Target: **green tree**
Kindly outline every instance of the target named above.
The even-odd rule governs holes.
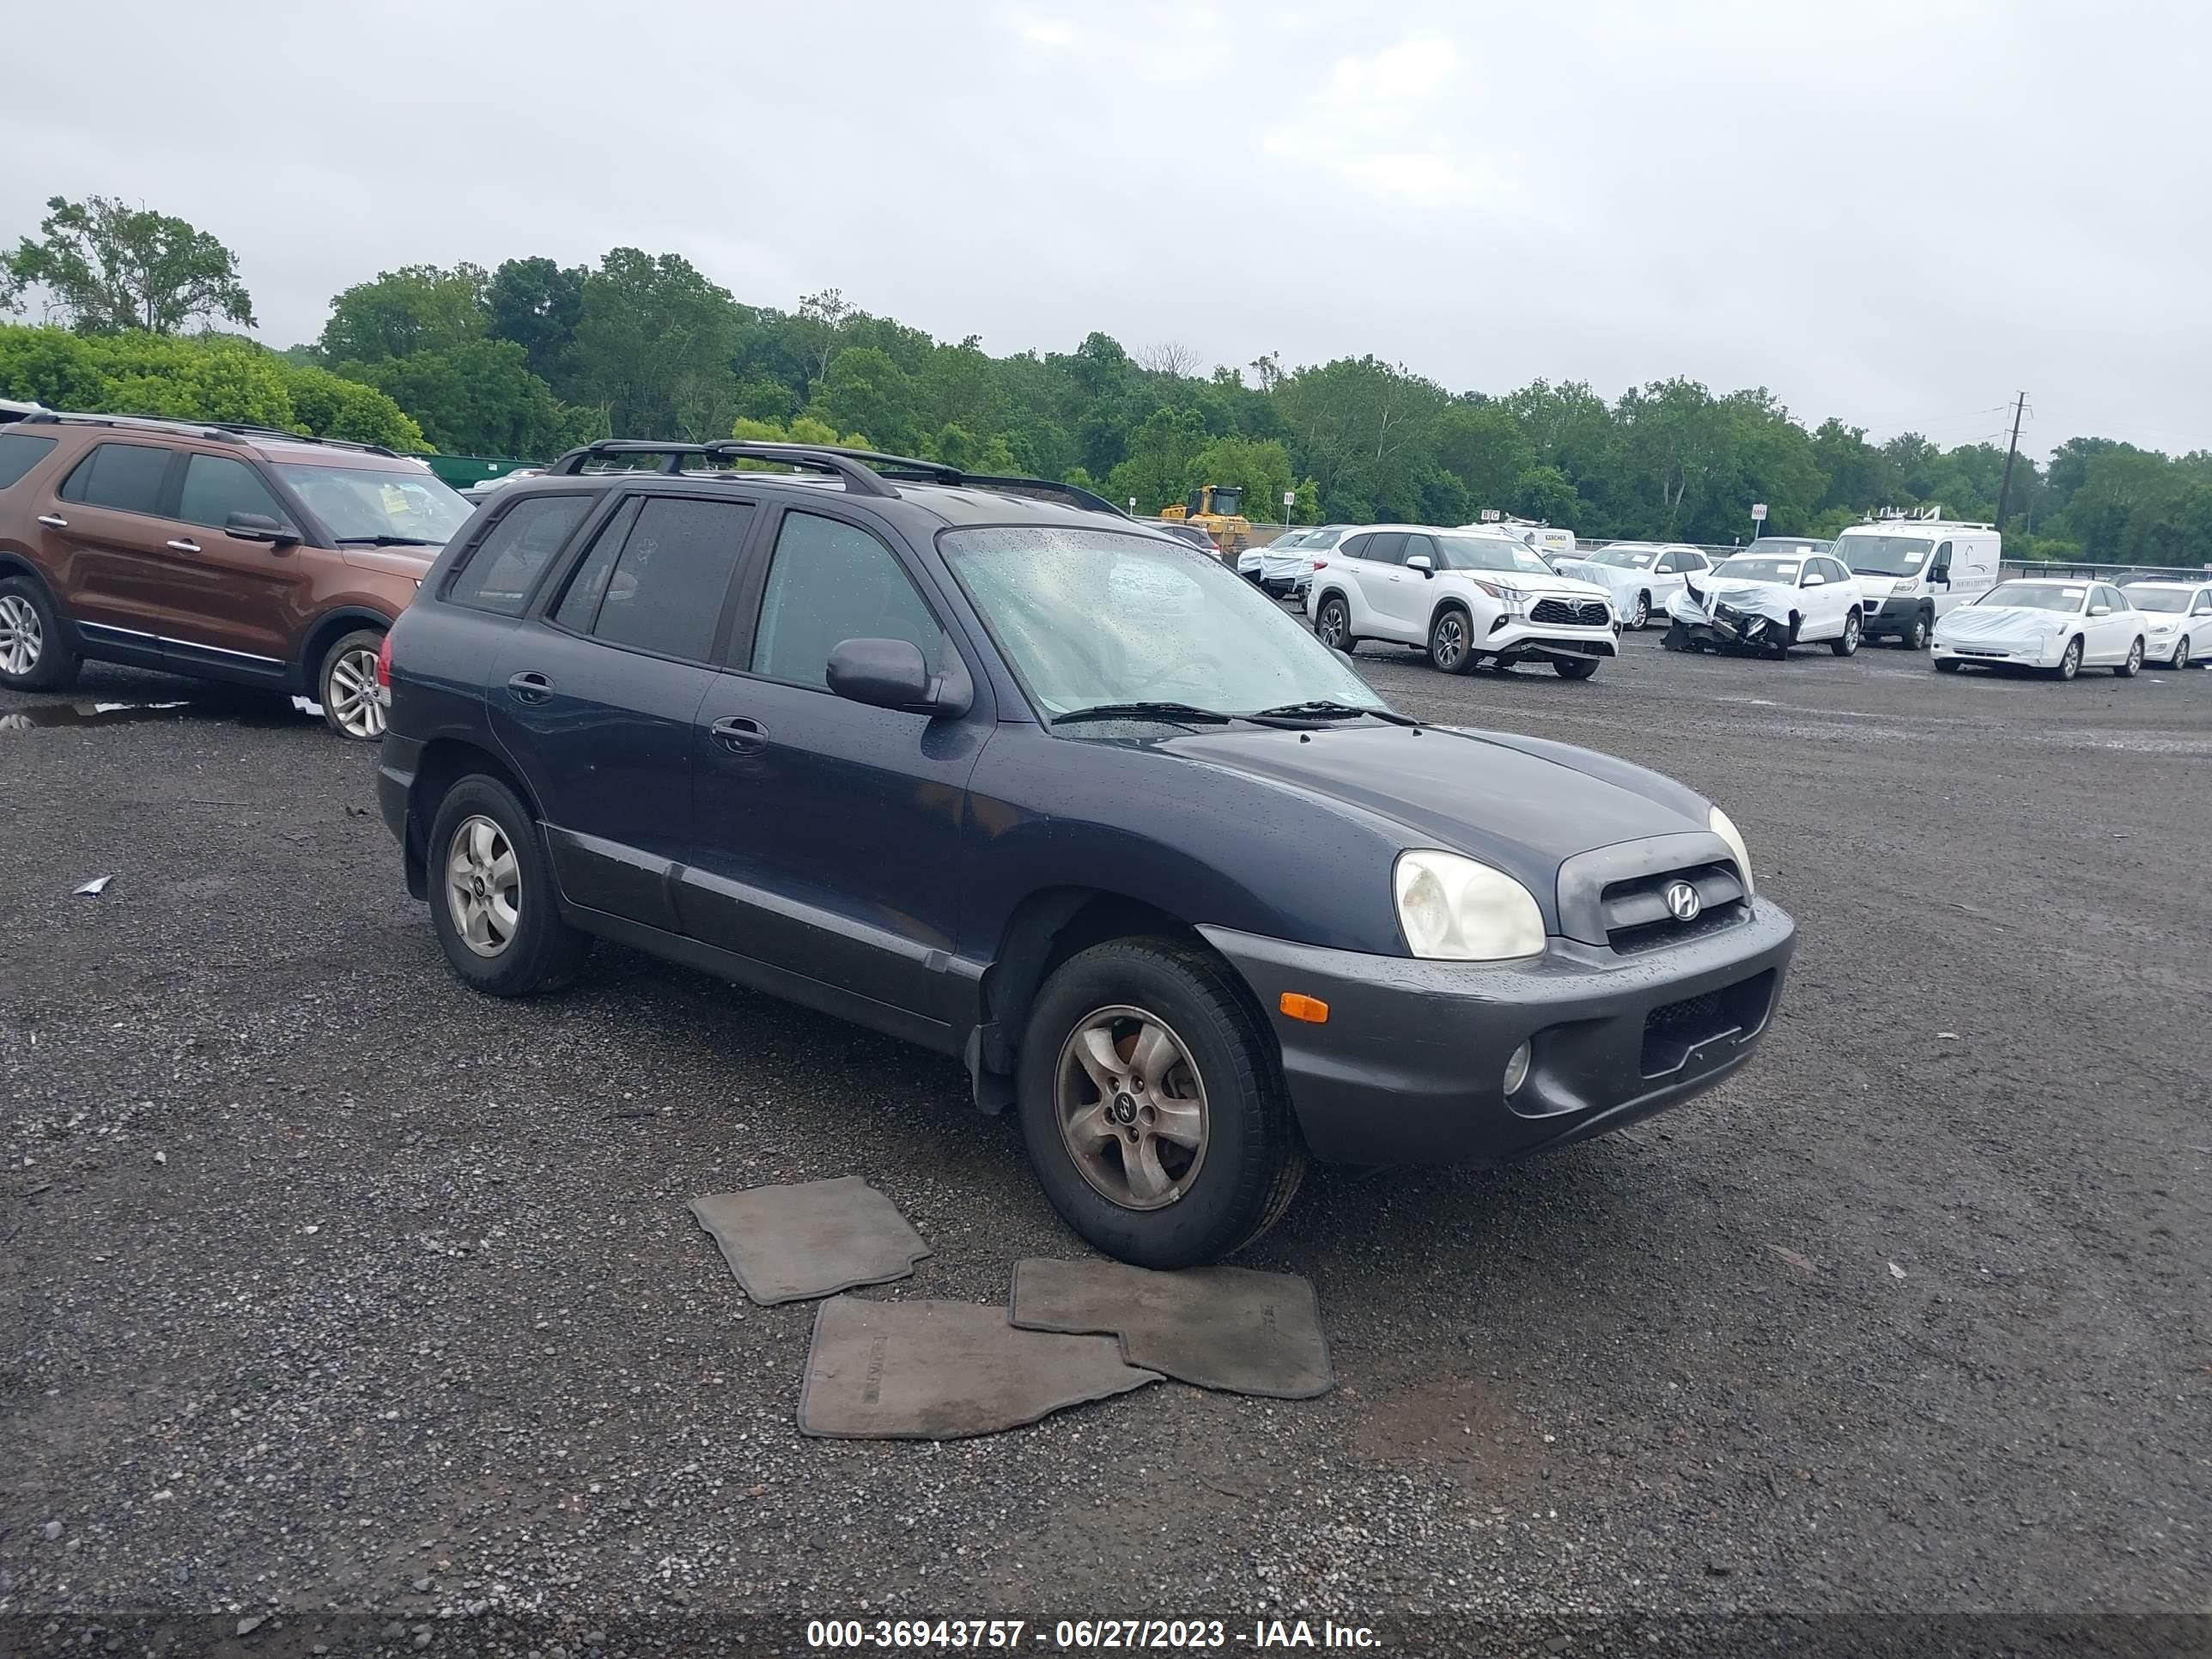
[[[1139,515],[1155,515],[1170,504],[1182,501],[1187,490],[1203,480],[1192,479],[1194,464],[1208,443],[1203,421],[1194,410],[1162,408],[1153,412],[1129,438],[1127,458],[1109,472],[1103,495],[1119,504],[1134,497]]]
[[[583,430],[596,424],[596,411],[573,411],[558,404],[547,383],[529,370],[525,349],[514,341],[482,338],[360,367],[356,377],[380,388],[418,422],[431,445],[445,452],[489,456],[545,459],[564,448]]]
[[[1433,441],[1437,462],[1458,479],[1473,507],[1504,508],[1513,497],[1521,477],[1535,465],[1534,447],[1513,416],[1503,406],[1492,403],[1457,400],[1438,416]]]
[[[574,339],[586,273],[584,267],[562,267],[549,258],[533,257],[504,261],[491,274],[483,295],[487,328],[493,338],[511,342],[523,349],[530,372],[550,383]]]
[[[867,431],[896,453],[910,453],[918,444],[919,404],[914,380],[886,352],[873,347],[851,347],[836,354],[808,411],[836,428]]]
[[[372,364],[421,352],[445,350],[485,336],[487,275],[478,267],[463,263],[449,270],[429,265],[416,265],[380,273],[374,280],[350,287],[332,299],[332,313],[320,337],[318,347],[325,365]]]
[[[211,234],[198,230],[184,220],[95,195],[75,203],[58,196],[48,199],[37,241],[25,236],[4,264],[0,297],[11,301],[33,284],[46,289],[75,329],[89,335],[134,331],[172,334],[195,319],[221,319],[251,327],[255,322],[250,297],[239,278],[236,256]]]
[[[286,381],[295,415],[289,424],[311,434],[381,445],[403,453],[422,453],[430,447],[418,425],[386,394],[372,386],[344,379],[324,368],[289,366]]]
[[[650,256],[632,247],[611,250],[584,282],[574,342],[560,392],[569,401],[605,408],[611,431],[618,436],[676,437],[699,441],[726,434],[735,416],[736,379],[728,366],[740,319],[731,295],[678,255]]]
[[[67,331],[53,327],[0,325],[0,398],[42,403],[51,408],[95,411],[105,410],[107,380],[93,343]]]
[[[1255,441],[1237,436],[1217,438],[1199,452],[1185,471],[1184,491],[1208,483],[1243,488],[1243,515],[1256,522],[1279,522],[1283,517],[1282,495],[1295,487],[1295,477],[1288,449],[1275,440]]]

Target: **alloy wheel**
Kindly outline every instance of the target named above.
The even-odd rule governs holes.
[[[1633,611],[1627,625],[1631,630],[1638,630],[1644,629],[1650,622],[1650,605],[1648,594],[1638,592]]]
[[[2190,666],[2191,653],[2191,641],[2185,635],[2178,641],[2171,665],[2174,670],[2184,670]]]
[[[1322,643],[1332,648],[1340,648],[1347,629],[1348,617],[1340,602],[1331,599],[1324,604],[1317,618],[1316,633]]]
[[[1204,1085],[1187,1045],[1162,1018],[1139,1007],[1117,1004],[1096,1010],[1079,1021],[1062,1047],[1055,1071],[1054,1109],[1064,1146],[1087,1184],[1112,1204],[1136,1212],[1160,1209],[1182,1197],[1203,1165],[1209,1139],[1209,1115]]]
[[[502,827],[488,817],[473,814],[458,824],[449,842],[446,869],[446,898],[456,933],[470,951],[483,957],[499,957],[511,945],[520,924],[520,878],[519,861]]]
[[[2070,680],[2075,678],[2080,667],[2083,653],[2082,643],[2078,638],[2069,643],[2063,655],[2058,672],[2062,680]]]
[[[21,595],[10,594],[0,598],[0,672],[14,676],[28,675],[36,665],[43,652],[43,631],[36,609]]]
[[[335,658],[328,672],[325,686],[325,705],[336,724],[349,737],[364,739],[381,738],[386,726],[386,713],[377,686],[378,653],[373,650],[356,647]]]
[[[1436,667],[1448,672],[1455,669],[1466,654],[1467,646],[1466,626],[1456,611],[1447,611],[1436,623],[1432,631],[1431,653]]]

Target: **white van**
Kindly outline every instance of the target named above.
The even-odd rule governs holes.
[[[1848,526],[1835,538],[1832,553],[1857,576],[1864,599],[1863,630],[1866,638],[1893,637],[1908,650],[1926,649],[1937,618],[1986,594],[1998,581],[2002,538],[1991,525],[1920,519],[1894,519]]]

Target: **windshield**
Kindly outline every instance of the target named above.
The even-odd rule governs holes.
[[[472,514],[472,505],[429,472],[278,462],[274,468],[338,542],[383,540],[442,546]]]
[[[1550,566],[1522,543],[1502,537],[1486,537],[1437,535],[1436,541],[1444,568],[1457,570],[1492,570],[1546,575],[1553,574]]]
[[[1838,548],[1854,574],[1882,576],[1916,575],[1926,563],[1934,546],[1929,541],[1903,537],[1851,535],[1839,538]]]
[[[1270,549],[1286,550],[1303,547],[1313,544],[1319,532],[1312,530],[1300,530],[1287,532],[1276,538],[1267,544]]]
[[[2178,613],[2186,611],[2192,595],[2189,589],[2159,589],[2130,585],[2121,591],[2138,611]]]
[[[1799,538],[1761,538],[1744,551],[1752,556],[1776,556],[1793,558],[1813,553],[1825,553],[1831,550],[1830,544],[1819,540]]]
[[[1038,709],[1048,717],[1096,706],[1145,702],[1178,702],[1241,714],[1297,702],[1325,701],[1381,710],[1388,708],[1359,676],[1252,585],[1215,559],[1150,538],[1104,531],[1026,526],[964,530],[944,533],[939,546]]]
[[[1626,546],[1615,546],[1602,549],[1589,556],[1590,562],[1634,569],[1649,569],[1656,561],[1658,550]]]
[[[1305,532],[1308,538],[1305,544],[1315,549],[1334,548],[1347,532],[1346,526],[1328,526]]]
[[[1977,603],[1986,605],[2035,609],[2072,613],[2080,610],[2087,592],[2087,586],[2065,586],[2043,582],[2014,581],[1998,585]]]
[[[1716,580],[1739,580],[1795,586],[1801,565],[1798,560],[1763,557],[1740,556],[1725,561],[1712,573]]]

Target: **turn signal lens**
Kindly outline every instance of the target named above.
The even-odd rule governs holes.
[[[1279,1002],[1279,1010],[1285,1017],[1309,1023],[1326,1023],[1329,1011],[1327,1001],[1301,994],[1286,992],[1281,994]]]
[[[377,659],[376,682],[380,689],[388,693],[391,688],[392,647],[388,631],[380,641]]]

